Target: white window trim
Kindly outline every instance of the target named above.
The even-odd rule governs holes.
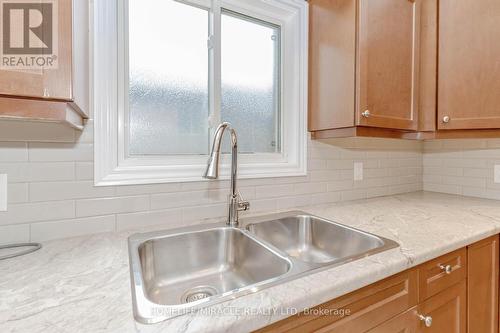
[[[119,47],[124,40],[119,40],[119,5],[124,0],[94,0],[93,5],[92,35],[93,43],[92,55],[93,71],[93,102],[95,127],[94,140],[95,147],[94,151],[95,185],[116,185],[198,181],[203,181],[201,176],[205,167],[207,156],[152,156],[133,158],[125,157],[124,128],[118,124],[123,124],[124,114],[123,90],[120,90],[124,75],[123,57],[119,56]],[[250,2],[243,0],[213,0],[215,5],[236,11],[280,25],[282,30],[282,54],[287,54],[282,59],[283,72],[282,86],[282,154],[240,154],[239,159],[239,178],[285,177],[306,175],[307,157],[307,94],[308,6],[305,0],[254,0]],[[221,163],[221,179],[229,178],[229,156],[223,156]],[[191,3],[206,4],[208,0],[182,0]],[[212,61],[212,70],[217,70],[217,61]],[[213,29],[220,29],[220,23],[215,23]],[[293,77],[289,77],[286,73],[294,73]]]

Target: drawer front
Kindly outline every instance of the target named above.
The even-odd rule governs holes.
[[[416,305],[418,296],[417,292],[418,276],[416,268],[401,273],[321,305],[313,308],[324,314],[322,315],[302,313],[266,327],[256,332],[294,332],[298,333],[309,332],[330,332],[341,333],[364,332],[378,325]],[[329,311],[333,314],[324,315]],[[341,313],[347,313],[342,317]]]
[[[419,276],[419,303],[465,279],[467,271],[467,262],[466,249],[463,248],[442,256],[438,258],[423,264],[418,268]]]

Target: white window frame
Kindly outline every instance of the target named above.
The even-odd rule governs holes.
[[[201,176],[206,165],[207,155],[186,155],[126,157],[125,142],[126,97],[125,84],[127,79],[125,52],[120,52],[124,45],[126,39],[120,31],[124,31],[123,13],[125,0],[94,0],[93,5],[92,35],[93,91],[94,127],[94,158],[95,184],[99,186],[196,181],[203,181]],[[214,14],[211,34],[216,37],[211,39],[210,66],[212,81],[220,80],[220,58],[213,55],[220,51],[220,21],[218,13],[224,8],[279,25],[281,29],[282,79],[281,86],[281,117],[282,121],[281,142],[281,153],[269,153],[239,154],[239,178],[251,178],[297,176],[306,175],[307,157],[307,93],[308,7],[305,0],[177,0],[210,8]],[[220,102],[218,85],[211,81],[210,88],[212,111]],[[220,174],[222,179],[229,178],[230,158],[223,155]],[[216,119],[210,123],[213,131],[220,119]]]

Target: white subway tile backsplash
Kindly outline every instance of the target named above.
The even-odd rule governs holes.
[[[367,198],[377,197],[389,195],[391,194],[391,189],[388,187],[376,187],[372,188],[366,189],[366,194]],[[398,192],[396,193],[400,193],[402,192]]]
[[[293,193],[294,187],[294,185],[290,184],[286,184],[284,185],[278,185],[260,186],[256,187],[256,197],[259,198],[272,198],[285,196],[290,194]]]
[[[442,179],[443,184],[466,186],[485,188],[486,186],[486,181],[485,179],[477,178],[469,178],[461,176],[443,176]]]
[[[93,216],[132,212],[145,211],[150,208],[150,201],[148,196],[132,196],[130,197],[100,198],[94,199],[84,199],[76,201],[76,216],[79,217]]]
[[[13,183],[9,184],[7,189],[8,191],[8,195],[7,199],[9,204],[18,203],[24,203],[29,201],[29,189],[28,191],[29,186],[28,183]]]
[[[32,161],[93,161],[93,145],[89,143],[79,143],[75,144],[69,143],[29,143],[29,160]]]
[[[20,162],[28,160],[28,154],[27,143],[23,142],[0,142],[0,162]]]
[[[317,170],[315,171],[310,171],[309,173],[310,181],[314,182],[318,182],[325,181],[336,180],[340,178],[342,174],[339,170]],[[351,162],[351,167],[349,170],[352,175],[353,171],[353,169],[354,165],[352,161]]]
[[[257,200],[253,200],[250,204],[250,210],[252,213],[256,213],[273,212],[277,210],[277,200],[275,199],[255,199]]]
[[[323,170],[327,168],[327,165],[326,160],[322,159],[310,159],[308,162],[308,170]]]
[[[281,197],[277,199],[277,205],[279,210],[284,210],[304,207],[312,204],[311,197],[307,196],[294,196],[290,197]]]
[[[52,181],[74,180],[75,176],[75,166],[74,162],[44,163],[26,163],[0,163],[0,173],[5,173],[9,175],[9,183],[20,182]]]
[[[459,195],[463,193],[462,192],[461,187],[457,185],[453,185],[437,184],[428,183],[423,185],[423,187],[425,191],[437,192],[451,194]]]
[[[8,211],[4,212],[0,212],[0,225],[16,224],[21,223],[28,223],[40,221],[54,220],[71,218],[75,217],[75,208],[74,201],[56,201],[50,202],[33,203],[13,204],[8,206]]]
[[[191,191],[189,192],[177,192],[173,193],[157,194],[151,195],[151,209],[155,210],[158,209],[164,209],[180,207],[202,205],[210,203],[209,191]]]
[[[192,207],[185,207],[183,210],[183,221],[189,224],[196,221],[200,222],[204,220],[210,219],[221,218],[227,217],[227,203],[222,203],[220,204],[208,205]]]
[[[61,238],[72,237],[104,232],[110,232],[115,230],[115,215],[103,216],[87,218],[76,219],[45,222],[33,224],[31,228],[31,241],[40,242]]]
[[[116,194],[119,196],[135,195],[148,194],[162,193],[171,192],[178,192],[181,188],[181,183],[167,183],[165,184],[160,184],[140,185],[118,186],[116,188]]]
[[[333,203],[341,201],[341,192],[328,192],[324,193],[312,194],[310,197],[312,203],[316,204],[320,204]]]
[[[341,200],[343,201],[356,200],[363,199],[367,198],[367,193],[365,189],[362,189],[358,190],[350,190],[341,192]]]
[[[171,228],[176,227],[182,227],[183,225],[182,209],[177,209],[153,211],[122,214],[117,214],[117,218],[116,223],[117,227],[117,231],[132,229],[155,225],[167,227]]]
[[[76,162],[75,165],[75,174],[76,180],[94,180],[94,166],[93,162]]]
[[[294,189],[293,193],[298,195],[309,194],[325,192],[327,191],[327,184],[325,183],[296,183],[298,184],[294,184]]]
[[[340,181],[335,181],[327,183],[327,189],[329,192],[338,191],[349,190],[353,188],[354,186],[354,182],[351,180],[338,180]]]
[[[281,184],[294,184],[310,182],[311,180],[310,176],[308,174],[307,176],[289,177],[284,177],[273,179],[268,179],[268,181],[264,183],[258,184],[259,185]]]
[[[31,227],[31,239],[42,241],[103,231],[137,229],[152,225],[169,228],[222,219],[227,215],[227,201],[229,190],[229,180],[161,184],[101,187],[93,187],[93,153],[92,120],[84,132],[78,135],[76,143],[44,143],[28,142],[12,143],[0,142],[0,172],[9,174],[9,212],[0,213],[0,228],[10,227],[16,230],[11,239],[27,239]],[[309,140],[308,174],[304,176],[275,178],[239,179],[238,186],[243,197],[251,202],[250,214],[265,214],[284,209],[295,209],[312,204],[322,204],[420,190],[422,186],[423,165],[420,144],[407,141],[357,138],[349,139],[328,140],[329,144]],[[362,162],[364,166],[364,180],[356,183],[354,188],[353,175],[353,162]],[[443,165],[442,157],[426,158],[428,164]],[[243,217],[249,213],[243,212]]]
[[[30,241],[30,228],[29,224],[22,224],[20,225],[14,225],[0,226],[0,245],[15,243],[22,243]]]
[[[111,197],[115,195],[115,187],[95,187],[93,181],[73,181],[71,182],[53,182],[31,183],[29,193],[30,201],[36,202],[41,201],[61,200],[68,199],[99,198],[102,197]]]
[[[499,199],[500,186],[496,186],[493,182],[493,169],[495,164],[500,161],[500,139],[474,139],[472,140],[441,140],[424,143],[423,160],[424,169],[423,184],[425,190],[479,197],[494,199]]]

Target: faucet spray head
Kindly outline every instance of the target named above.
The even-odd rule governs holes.
[[[219,160],[219,153],[217,152],[212,152],[209,157],[208,161],[207,162],[207,166],[203,175],[203,178],[208,179],[216,179],[218,178]]]
[[[218,127],[215,132],[214,139],[212,146],[211,153],[207,162],[207,166],[203,176],[203,178],[210,179],[217,179],[218,177],[219,164],[221,144],[223,135],[226,128],[230,127],[230,124],[226,122],[222,122]]]

